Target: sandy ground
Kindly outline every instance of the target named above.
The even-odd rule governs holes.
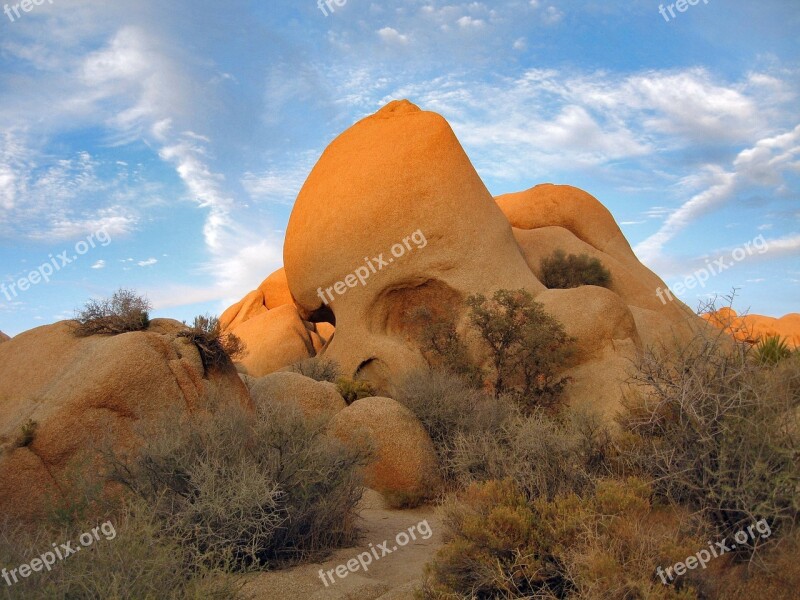
[[[358,546],[337,551],[322,563],[313,563],[275,572],[261,573],[250,576],[243,589],[243,597],[254,600],[315,600],[336,599],[359,600],[411,600],[422,579],[425,566],[442,544],[442,525],[432,506],[409,510],[395,510],[387,508],[378,494],[368,491],[364,498],[361,513],[364,534]],[[373,548],[380,558],[376,560],[374,552],[366,573],[359,564],[357,572],[348,572],[344,579],[333,575],[334,583],[326,574],[327,588],[319,574],[320,569],[326,572],[357,558],[361,553],[370,552]],[[416,540],[410,539],[406,545],[401,545],[406,539],[400,534],[416,526]],[[429,531],[424,525],[417,525],[426,520],[431,532],[427,540],[422,538]],[[385,552],[378,546],[383,543],[391,553],[381,556]],[[341,573],[347,567],[340,567]]]

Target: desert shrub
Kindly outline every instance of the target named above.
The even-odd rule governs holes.
[[[513,400],[505,396],[495,398],[483,391],[471,387],[462,379],[446,372],[422,370],[412,373],[401,382],[395,397],[418,417],[433,441],[443,478],[451,489],[466,488],[472,483],[496,479],[512,479],[528,498],[543,496],[551,498],[559,493],[582,492],[591,487],[591,477],[606,472],[606,454],[611,446],[609,428],[595,416],[568,410],[557,418],[539,411],[524,416]]]
[[[163,420],[142,436],[146,444],[136,460],[123,460],[111,455],[112,477],[145,503],[166,538],[177,541],[188,563],[229,570],[245,570],[266,565],[283,564],[318,556],[335,547],[353,543],[357,537],[356,506],[362,496],[361,469],[370,459],[363,450],[350,448],[325,434],[325,423],[306,420],[298,410],[283,406],[262,407],[254,419],[242,409],[229,407],[203,417],[198,416],[176,427],[172,420]]]
[[[602,446],[597,439],[590,438],[574,424],[579,419],[555,419],[540,411],[533,414],[510,419],[493,431],[459,432],[454,437],[446,466],[462,487],[474,482],[509,478],[530,499],[542,497],[553,499],[557,494],[570,493],[584,494],[590,492],[593,485],[592,477],[604,469],[597,462],[597,454]]]
[[[759,341],[754,350],[756,360],[762,365],[775,365],[788,358],[792,355],[792,351],[785,340],[779,336],[771,336]]]
[[[653,477],[655,493],[676,504],[684,505],[703,514],[721,535],[729,535],[761,519],[766,519],[773,531],[790,531],[796,523],[800,501],[797,491],[800,487],[800,421],[800,360],[789,359],[774,367],[763,367],[748,359],[748,344],[733,342],[728,335],[720,332],[710,336],[705,331],[681,346],[646,352],[640,360],[632,383],[639,385],[639,393],[627,401],[620,423],[627,434],[619,439],[625,465]],[[749,553],[755,549],[741,543],[736,552]]]
[[[474,295],[467,299],[470,323],[489,351],[492,365],[493,387],[496,396],[511,394],[517,397],[524,408],[553,406],[569,379],[558,375],[572,353],[573,339],[567,335],[562,324],[545,312],[542,305],[534,301],[531,295],[525,290],[498,290],[490,300],[482,295]]]
[[[464,494],[447,502],[444,509],[447,542],[427,569],[422,596],[429,599],[562,598],[599,598],[619,600],[634,598],[681,599],[697,598],[688,577],[675,586],[665,586],[653,575],[660,564],[670,565],[692,553],[704,542],[691,538],[676,521],[662,510],[653,510],[649,501],[650,489],[642,480],[600,480],[595,494],[580,498],[572,494],[560,495],[551,500],[543,498],[532,501],[510,480],[474,484]]]
[[[718,564],[712,565],[713,571],[709,573],[709,578],[713,577],[708,586],[712,592],[708,597],[721,599],[734,598],[767,598],[771,600],[796,600],[800,587],[800,563],[796,560],[800,553],[800,531],[795,530],[792,535],[784,538],[780,544],[766,550],[757,557],[761,560],[733,565],[718,565],[723,568],[714,569]]]
[[[348,405],[360,399],[371,397],[375,395],[375,390],[369,382],[361,380],[357,380],[341,377],[336,382],[338,392],[342,395]]]
[[[193,324],[184,331],[179,332],[177,336],[189,339],[197,348],[206,372],[215,371],[225,371],[233,369],[233,361],[240,359],[246,354],[246,347],[243,341],[233,333],[223,333],[218,318],[210,315],[202,315],[195,317]]]
[[[506,395],[515,399],[524,410],[529,411],[537,407],[554,407],[569,379],[559,375],[572,353],[574,340],[567,335],[562,324],[545,312],[543,306],[535,301],[527,291],[522,290],[498,290],[490,300],[482,295],[470,296],[467,300],[469,329],[488,356],[489,371],[485,373],[471,361],[464,337],[458,333],[455,323],[452,319],[435,317],[427,311],[418,311],[409,317],[418,324],[418,337],[429,364],[457,375],[474,387],[482,386],[486,377],[496,397]]]
[[[128,289],[120,289],[113,294],[111,298],[99,300],[90,300],[76,315],[77,326],[74,332],[80,336],[87,336],[101,334],[107,334],[114,335],[129,332],[146,330],[149,325],[149,313],[151,306],[147,299]]]
[[[459,376],[442,370],[418,370],[407,375],[398,387],[394,398],[408,408],[417,416],[432,439],[445,481],[453,483],[463,479],[454,460],[459,436],[479,436],[496,437],[512,418],[518,414],[515,405],[504,399],[495,399],[484,391],[474,388]]]
[[[320,382],[327,382],[336,383],[341,376],[341,369],[337,362],[333,360],[320,357],[312,357],[300,361],[291,365],[290,370]]]
[[[480,387],[483,382],[483,374],[480,368],[473,363],[466,344],[458,331],[452,314],[435,314],[426,307],[416,308],[407,317],[416,330],[419,343],[425,357],[432,368],[447,371],[459,377],[474,387]]]
[[[611,274],[602,264],[600,260],[584,254],[579,255],[571,254],[567,255],[563,250],[556,250],[551,256],[543,258],[540,263],[542,283],[549,289],[567,289],[587,285],[609,287],[611,282]]]
[[[4,581],[0,586],[0,598],[20,600],[94,600],[100,598],[112,600],[202,600],[228,600],[236,595],[236,585],[226,574],[185,562],[182,546],[176,541],[164,536],[158,521],[149,514],[148,507],[141,503],[133,503],[117,513],[74,521],[56,526],[26,526],[0,522],[0,564],[10,570],[41,556],[60,544],[71,541],[73,548],[79,547],[80,535],[98,528],[102,531],[92,545],[54,564],[51,568],[32,573],[9,586]]]

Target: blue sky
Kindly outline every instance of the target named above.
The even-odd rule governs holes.
[[[702,0],[666,21],[656,1],[505,0],[477,2],[422,0],[349,0],[324,14],[313,0],[230,1],[46,0],[15,17],[14,1],[0,18],[0,285],[0,329],[11,334],[70,316],[86,300],[127,286],[147,294],[157,315],[189,320],[201,312],[219,313],[281,265],[282,240],[293,200],[321,151],[340,131],[390,100],[403,97],[446,116],[493,195],[521,190],[543,182],[568,183],[588,190],[610,209],[641,259],[671,285],[761,235],[769,250],[750,254],[705,284],[680,296],[693,307],[706,296],[740,287],[737,307],[775,316],[800,311],[800,52],[800,5],[794,0]],[[9,288],[45,263],[58,265],[45,281]],[[108,233],[108,243],[97,243],[99,231]]]

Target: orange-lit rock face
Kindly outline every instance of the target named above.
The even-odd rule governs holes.
[[[787,344],[792,348],[800,348],[800,313],[791,313],[779,318],[757,315],[748,315],[740,316],[732,309],[726,307],[715,312],[702,316],[713,324],[726,330],[739,340],[754,343],[766,338],[778,336],[786,340]]]
[[[656,292],[667,287],[661,279],[639,262],[609,211],[593,196],[573,186],[544,184],[493,200],[444,118],[405,101],[397,101],[353,126],[332,142],[313,169],[299,195],[290,218],[284,248],[285,272],[274,273],[261,287],[226,312],[222,320],[255,351],[248,368],[263,375],[305,353],[319,353],[340,363],[345,376],[365,378],[389,394],[397,376],[424,364],[408,314],[421,306],[465,323],[464,298],[475,293],[489,295],[498,289],[526,289],[578,339],[578,353],[565,374],[573,379],[566,391],[566,401],[612,414],[619,404],[630,364],[640,348],[670,342],[702,322],[679,300],[664,301]],[[598,258],[613,276],[608,290],[589,285],[566,290],[546,290],[540,282],[542,260],[556,250]],[[290,320],[274,321],[268,315],[280,310],[289,313],[290,306],[271,307],[273,297],[277,303],[294,303],[300,313]],[[286,352],[292,339],[298,352]]]
[[[315,321],[335,318],[336,334],[325,353],[351,374],[364,369],[377,379],[422,360],[405,329],[407,311],[423,306],[456,310],[467,295],[503,288],[526,288],[535,294],[543,289],[527,266],[506,219],[493,200],[446,121],[435,113],[425,112],[405,100],[392,103],[347,130],[326,149],[299,194],[288,225],[284,251],[285,268],[290,290],[303,314]],[[381,265],[360,282],[347,277],[370,263]],[[402,256],[392,256],[392,246],[402,243],[416,232],[418,243],[407,244]],[[387,265],[372,259],[382,256]]]

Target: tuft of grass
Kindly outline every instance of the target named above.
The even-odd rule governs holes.
[[[21,426],[20,436],[19,436],[15,445],[20,448],[30,446],[33,442],[35,438],[38,427],[38,423],[30,419]]]
[[[291,371],[321,382],[337,383],[341,376],[341,369],[337,362],[333,360],[320,357],[312,357],[300,361],[290,366]]]
[[[611,283],[611,274],[602,264],[600,260],[585,254],[578,255],[572,254],[567,255],[563,250],[557,249],[551,256],[543,258],[540,262],[542,282],[548,289],[567,289],[587,285],[599,286],[608,288]]]
[[[348,405],[353,403],[358,400],[374,396],[376,392],[372,385],[368,381],[357,380],[341,377],[336,381],[337,389]]]
[[[142,296],[137,295],[133,290],[120,289],[113,294],[111,298],[99,300],[90,300],[76,315],[77,326],[75,330],[76,335],[84,337],[94,335],[116,335],[129,332],[142,331],[147,329],[150,323],[149,314],[151,306],[148,300]]]

